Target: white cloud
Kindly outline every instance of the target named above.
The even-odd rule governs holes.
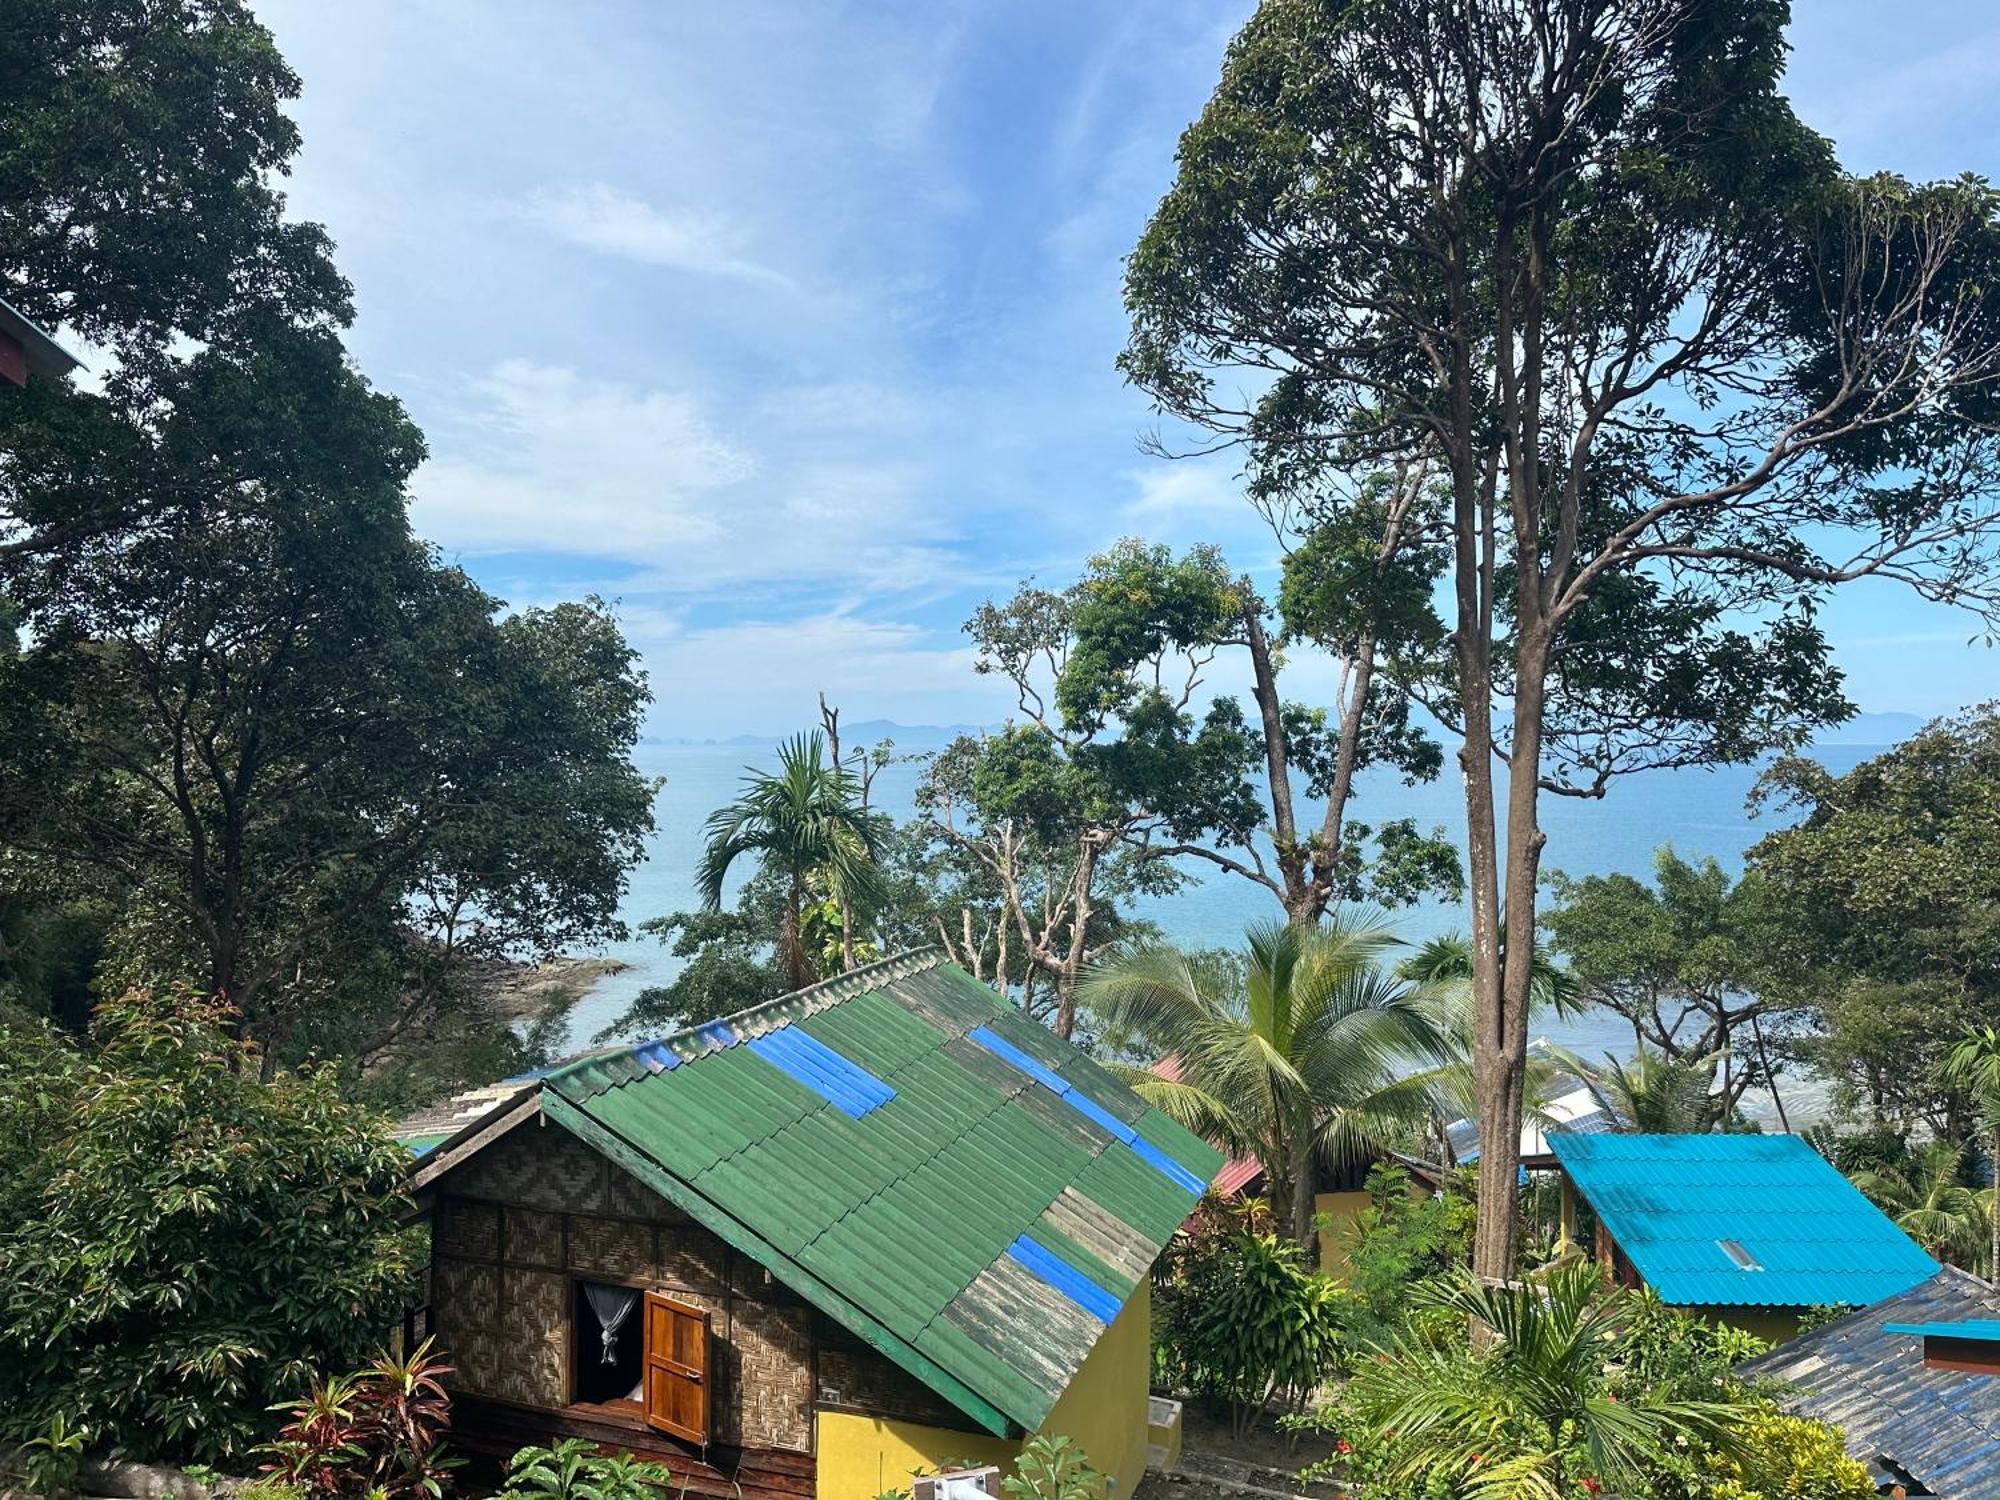
[[[753,472],[752,458],[715,432],[695,401],[677,392],[639,390],[524,360],[508,360],[469,385],[470,406],[416,478],[414,517],[420,531],[450,549],[479,553],[535,551],[585,555],[644,554],[716,539],[725,528],[701,504],[705,497]]]
[[[748,234],[735,222],[721,215],[697,210],[667,211],[602,182],[539,191],[529,197],[522,211],[529,220],[556,238],[592,251],[662,267],[792,289],[792,279],[748,255]]]

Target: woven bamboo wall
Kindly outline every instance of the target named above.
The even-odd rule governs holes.
[[[434,1223],[433,1323],[456,1365],[461,1390],[539,1407],[567,1406],[574,1277],[656,1287],[710,1311],[715,1344],[712,1388],[716,1442],[734,1447],[810,1453],[816,1393],[833,1392],[842,1408],[958,1426],[964,1420],[918,1382],[819,1315],[754,1261],[737,1253],[655,1193],[560,1129],[521,1125],[439,1182]]]

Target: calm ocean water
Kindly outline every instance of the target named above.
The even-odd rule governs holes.
[[[1617,782],[1602,801],[1544,797],[1545,867],[1578,875],[1623,872],[1649,876],[1653,851],[1667,842],[1689,857],[1712,855],[1733,873],[1741,869],[1743,852],[1784,819],[1768,812],[1753,822],[1744,804],[1758,773],[1753,766],[1640,774]],[[644,771],[667,779],[656,808],[658,825],[645,862],[633,875],[622,913],[630,923],[695,905],[694,873],[704,819],[735,794],[746,764],[770,765],[776,756],[770,748],[646,745],[636,756]],[[1202,872],[1172,897],[1144,903],[1137,909],[1183,946],[1229,946],[1240,942],[1246,924],[1281,914],[1275,900],[1262,888],[1227,874]],[[571,1044],[578,1047],[615,1020],[641,989],[671,978],[678,964],[658,943],[642,938],[603,949],[633,966],[600,982],[578,1005],[572,1017]],[[1390,775],[1363,778],[1353,815],[1371,821],[1410,816],[1425,828],[1439,823],[1462,845],[1462,803],[1455,779],[1410,788]],[[1542,1028],[1552,1039],[1590,1054],[1629,1049],[1629,1033],[1621,1020],[1588,1018],[1578,1023]],[[1431,903],[1395,914],[1397,930],[1413,942],[1465,927],[1465,916],[1457,907]],[[899,820],[908,816],[919,767],[903,763],[884,770],[875,782],[876,801]],[[1883,747],[1835,745],[1814,752],[1832,770],[1843,773]]]

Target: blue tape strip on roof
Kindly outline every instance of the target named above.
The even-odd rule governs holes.
[[[660,1041],[653,1041],[635,1048],[634,1056],[656,1074],[675,1068],[682,1062],[678,1055]]]
[[[1137,1138],[1135,1131],[1128,1125],[1079,1092],[1072,1090],[1064,1095],[1067,1102],[1117,1139],[1128,1145],[1132,1145]]]
[[[1070,1298],[1101,1322],[1108,1324],[1114,1320],[1122,1305],[1120,1300],[1059,1258],[1026,1236],[1020,1236],[1008,1249],[1008,1255],[1039,1279]]]
[[[788,1026],[752,1039],[747,1047],[857,1120],[895,1097],[896,1090],[815,1038]]]
[[[1066,1096],[1071,1092],[1071,1085],[1059,1075],[988,1028],[981,1026],[973,1029],[969,1034],[974,1041],[1058,1094]]]
[[[1206,1191],[1207,1183],[1183,1167],[1151,1142],[1137,1136],[1128,1143],[1133,1151],[1185,1189],[1198,1197]]]
[[[979,1044],[1043,1084],[1081,1113],[1133,1150],[1138,1156],[1177,1184],[1199,1198],[1209,1186],[1165,1153],[1075,1089],[1070,1083],[985,1027],[972,1029],[969,1036]]]

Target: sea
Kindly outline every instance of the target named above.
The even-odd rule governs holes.
[[[1763,768],[1744,766],[1642,772],[1616,780],[1602,799],[1543,797],[1544,868],[1574,875],[1628,873],[1649,879],[1655,849],[1670,844],[1685,857],[1714,856],[1733,876],[1751,845],[1789,820],[1784,811],[1767,809],[1754,819],[1745,803]],[[748,768],[774,765],[776,745],[641,744],[634,757],[645,773],[664,779],[644,862],[632,872],[621,914],[628,924],[697,905],[695,873],[706,818],[735,795]],[[1155,923],[1173,942],[1189,948],[1239,945],[1247,925],[1283,915],[1271,893],[1243,879],[1195,865],[1185,886],[1170,896],[1137,902],[1134,913]],[[641,990],[670,980],[680,964],[662,945],[642,935],[597,950],[631,966],[596,983],[571,1014],[570,1045],[581,1048],[618,1019]],[[1428,784],[1406,785],[1391,771],[1363,774],[1349,815],[1373,822],[1408,816],[1424,828],[1441,827],[1463,848],[1463,803],[1459,782],[1448,775]],[[1630,1054],[1632,1035],[1622,1019],[1589,1013],[1573,1022],[1548,1021],[1537,1034],[1589,1056]],[[1468,927],[1462,906],[1433,901],[1389,914],[1395,933],[1412,944]],[[914,815],[912,798],[922,766],[902,759],[881,771],[873,786],[873,802],[900,821]],[[1836,773],[1844,773],[1888,746],[1842,743],[1821,746],[1810,752]]]

